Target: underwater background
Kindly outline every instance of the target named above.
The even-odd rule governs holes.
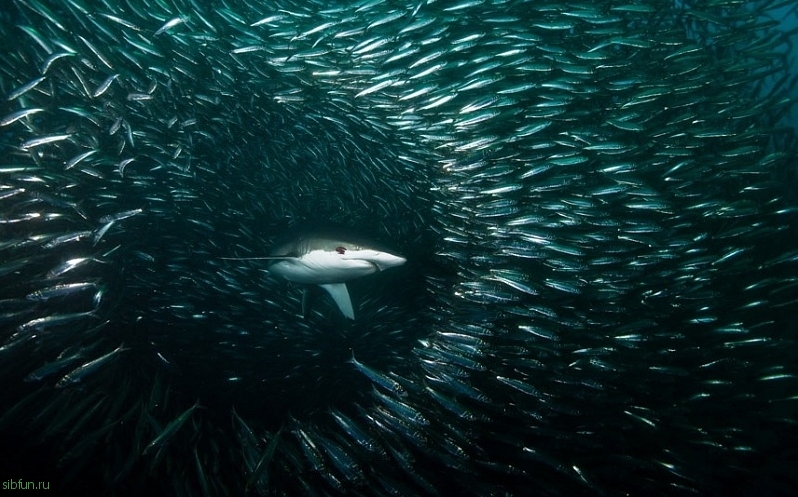
[[[68,494],[155,495],[794,495],[798,488],[798,370],[795,317],[798,306],[796,87],[796,4],[793,0],[389,1],[11,0],[0,8],[0,324],[0,481],[49,482],[49,488]],[[349,283],[357,320],[346,320],[327,296],[311,292],[311,311],[302,317],[302,288],[267,274],[265,262],[225,259],[265,256],[281,234],[300,225],[328,222],[352,227],[408,258],[404,267]]]

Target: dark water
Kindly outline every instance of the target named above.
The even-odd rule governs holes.
[[[17,0],[1,8],[3,125],[0,129],[0,347],[2,480],[44,481],[64,493],[226,495],[791,495],[795,492],[796,388],[796,253],[795,141],[794,7],[776,2],[723,3],[363,2],[353,6],[312,3],[56,2]],[[405,255],[407,265],[349,283],[357,320],[346,320],[322,289],[310,289],[310,315],[302,317],[302,287],[268,275],[263,262],[222,259],[261,256],[291,227],[329,222],[345,224]],[[352,355],[405,394],[389,391],[349,362]]]

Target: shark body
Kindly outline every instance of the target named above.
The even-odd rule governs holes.
[[[394,254],[374,243],[354,236],[339,235],[329,232],[303,232],[274,247],[268,257],[271,261],[268,268],[269,272],[281,276],[287,280],[303,284],[317,284],[328,292],[344,315],[350,319],[354,319],[354,312],[346,283],[347,281],[379,272],[394,267],[403,265],[406,261],[404,257]]]

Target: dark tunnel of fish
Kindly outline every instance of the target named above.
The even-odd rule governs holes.
[[[63,492],[91,491],[109,495],[544,495],[794,495],[798,404],[796,173],[794,31],[779,29],[781,14],[796,17],[794,1],[654,0],[572,2],[481,0],[323,2],[290,0],[11,0],[0,7],[0,145],[0,392],[3,478],[42,481]],[[406,266],[350,284],[358,320],[346,320],[329,300],[319,297],[303,318],[298,286],[267,274],[264,263],[223,259],[264,256],[278,235],[302,223],[334,220],[392,245],[408,259]]]

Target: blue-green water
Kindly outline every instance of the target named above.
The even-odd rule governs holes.
[[[5,96],[0,123],[0,343],[2,479],[45,481],[64,493],[99,489],[103,494],[408,495],[790,495],[794,492],[795,344],[795,174],[793,9],[778,2],[410,2],[308,3],[149,1],[99,2],[15,0],[2,8],[0,89]],[[346,320],[324,292],[311,287],[303,316],[303,287],[269,275],[266,261],[232,261],[225,258],[262,256],[290,228],[329,223],[344,224],[406,256],[405,266],[349,283],[357,320]]]

